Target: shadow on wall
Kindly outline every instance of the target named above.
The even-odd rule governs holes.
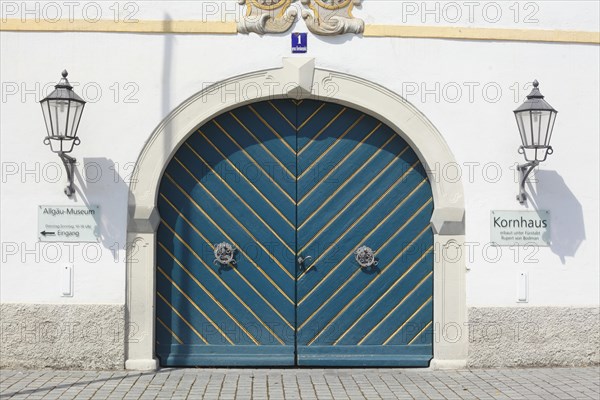
[[[169,34],[164,36],[163,62],[162,79],[161,83],[162,85],[162,105],[161,103],[162,114],[160,123],[169,115],[172,110],[171,102],[172,78],[172,67],[174,40],[175,40],[174,35]],[[169,31],[172,27],[172,19],[169,13],[165,13],[163,16],[165,31]],[[162,139],[164,142],[164,151],[167,152],[171,145],[163,138],[171,138],[171,132],[169,127],[165,132]]]
[[[581,243],[586,239],[584,218],[581,204],[566,184],[563,178],[556,171],[536,170],[535,177],[537,181],[535,189],[530,182],[528,189],[532,206],[537,210],[551,210],[551,250],[560,257],[562,263],[566,265],[566,257],[574,257]]]
[[[100,217],[97,221],[100,232],[100,241],[103,246],[108,249],[116,250],[115,245],[122,251],[126,243],[127,203],[129,189],[127,184],[120,175],[119,166],[109,159],[101,157],[83,158],[76,169],[75,176],[75,184],[76,194],[86,206],[101,204],[100,211]]]

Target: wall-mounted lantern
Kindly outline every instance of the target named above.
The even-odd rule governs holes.
[[[518,166],[519,174],[519,193],[516,199],[522,204],[526,201],[527,197],[525,190],[525,183],[529,175],[535,167],[546,160],[547,156],[553,153],[550,142],[557,112],[554,108],[547,103],[538,88],[539,84],[536,79],[533,83],[533,89],[527,97],[527,99],[519,108],[514,111],[522,142],[522,144],[519,149],[519,153],[523,154],[527,163]]]
[[[73,92],[73,88],[69,83],[67,79],[68,72],[65,69],[62,73],[62,78],[55,87],[55,90],[40,102],[42,109],[47,131],[47,135],[44,140],[44,144],[49,145],[52,151],[58,154],[62,161],[67,172],[68,185],[63,192],[70,198],[74,192],[73,184],[74,174],[74,170],[76,159],[67,155],[72,151],[74,146],[79,144],[80,140],[77,136],[77,132],[82,113],[86,102]]]

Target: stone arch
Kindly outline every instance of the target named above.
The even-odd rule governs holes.
[[[396,131],[415,150],[428,172],[434,197],[434,213],[432,219],[435,245],[434,278],[434,357],[431,367],[438,368],[462,367],[466,365],[468,343],[465,277],[466,266],[463,248],[465,228],[464,213],[464,197],[462,183],[445,181],[436,173],[445,165],[456,163],[454,156],[442,136],[426,117],[407,101],[390,90],[363,79],[343,73],[316,68],[314,58],[292,58],[283,60],[283,67],[245,74],[222,81],[192,96],[169,114],[154,131],[145,145],[135,165],[129,196],[129,218],[127,231],[126,320],[128,330],[125,348],[126,368],[141,370],[156,369],[158,364],[154,356],[155,234],[160,219],[156,209],[158,189],[164,170],[179,147],[193,131],[216,116],[228,110],[254,102],[278,98],[310,98],[343,104],[374,116]]]

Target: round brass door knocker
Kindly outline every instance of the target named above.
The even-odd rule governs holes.
[[[375,257],[375,252],[370,248],[366,246],[360,246],[355,252],[355,258],[359,265],[363,268],[367,268],[377,266],[378,262]]]
[[[236,265],[236,262],[234,258],[236,248],[228,243],[225,242],[214,245],[214,255],[215,257],[214,264],[219,264],[223,266],[231,265]]]

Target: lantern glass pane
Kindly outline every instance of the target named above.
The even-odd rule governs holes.
[[[531,121],[531,134],[532,132],[531,139],[531,145],[535,145],[539,144],[540,133],[541,119],[542,112],[541,112],[537,110],[532,110],[530,111]]]
[[[546,145],[547,141],[547,137],[549,133],[549,127],[551,120],[551,111],[538,111],[538,118],[539,118],[537,138],[536,145]]]
[[[517,123],[523,146],[527,146],[526,133],[526,128],[527,130],[525,123],[523,119],[523,115],[526,113],[520,112],[515,114]]]
[[[523,130],[521,133],[523,144],[523,146],[530,146],[533,144],[532,125],[532,118],[531,111],[526,111],[518,113],[518,117],[521,121],[520,127],[522,124]]]
[[[557,113],[555,112],[550,112],[549,129],[546,139],[545,145],[550,147],[550,143],[554,127],[555,120]]]
[[[52,124],[54,135],[59,136],[65,136],[67,132],[67,128],[69,109],[70,100],[59,100],[53,99],[48,101],[49,106],[50,110],[50,116]]]
[[[47,134],[48,136],[52,136],[53,135],[52,126],[50,115],[50,110],[48,106],[48,102],[47,101],[43,101],[42,103],[41,101],[41,106],[43,114],[45,125],[47,130]]]
[[[70,101],[70,109],[68,114],[66,135],[69,137],[75,138],[77,134],[77,130],[78,126],[83,110],[84,104],[74,101]]]

